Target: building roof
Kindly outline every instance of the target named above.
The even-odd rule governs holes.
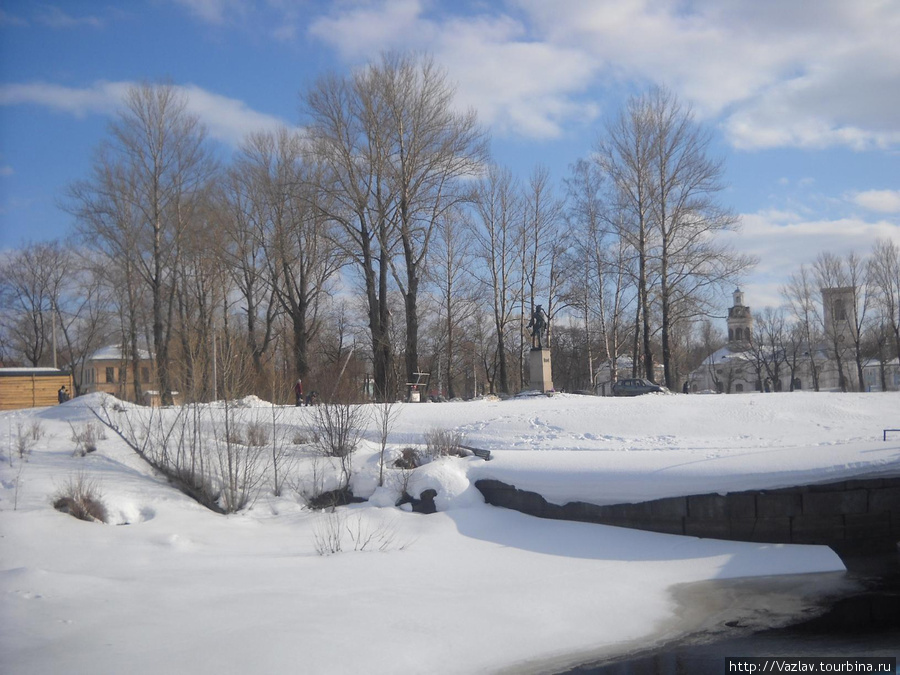
[[[863,368],[879,368],[882,362],[877,359],[871,358],[864,362]],[[900,358],[895,358],[885,362],[885,367],[895,367],[900,366]]]
[[[120,345],[109,345],[99,349],[88,357],[86,361],[124,361],[128,358],[123,355],[123,351]],[[148,350],[139,349],[139,358],[142,360],[149,360],[151,356]]]

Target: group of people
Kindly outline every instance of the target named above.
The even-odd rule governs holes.
[[[317,404],[319,397],[318,392],[314,390],[304,397],[302,379],[298,379],[294,387],[294,392],[296,401],[295,406],[298,407],[302,406],[304,403],[308,406]]]
[[[65,385],[63,385],[58,391],[58,403],[62,404],[70,399],[71,397]]]

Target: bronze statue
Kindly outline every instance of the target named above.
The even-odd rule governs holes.
[[[548,317],[539,303],[533,310],[530,321],[527,327],[531,329],[532,345],[532,349],[539,349],[543,348],[542,339],[543,334],[548,330]]]

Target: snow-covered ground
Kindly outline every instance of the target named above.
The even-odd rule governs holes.
[[[730,396],[649,396],[625,400],[570,396],[433,404],[399,404],[387,444],[391,459],[434,427],[464,431],[468,444],[492,450],[494,460],[442,458],[407,475],[389,468],[386,487],[378,488],[378,436],[372,423],[353,462],[353,490],[371,501],[327,513],[309,510],[295,491],[326,470],[306,445],[287,445],[292,462],[287,490],[276,498],[265,481],[251,507],[231,516],[216,515],[171,487],[111,431],[88,456],[74,455],[73,431],[83,430],[104,399],[96,394],[57,407],[0,413],[0,672],[13,673],[413,673],[544,672],[585,659],[625,652],[679,635],[728,607],[684,605],[686,583],[803,573],[813,587],[834,582],[843,565],[828,548],[701,540],[580,523],[545,521],[485,505],[473,482],[491,476],[561,503],[572,500],[613,503],[685,494],[772,487],[876,474],[900,474],[900,435],[882,442],[882,429],[900,427],[900,394],[791,394]],[[109,513],[109,525],[80,521],[51,508],[52,496],[78,474],[96,480]],[[412,493],[435,487],[439,514],[420,515],[392,506],[403,481]],[[308,436],[311,409],[277,408],[276,422],[286,438]],[[272,406],[250,399],[244,410],[271,420]],[[40,436],[20,459],[18,438],[34,431]],[[325,540],[342,537],[342,552],[320,556]]]

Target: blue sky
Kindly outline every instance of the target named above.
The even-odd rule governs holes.
[[[42,2],[0,0],[0,249],[64,235],[72,222],[58,206],[67,185],[87,174],[91,158],[124,91],[134,82],[168,80],[185,90],[191,109],[203,119],[226,159],[247,132],[280,124],[299,125],[299,92],[325,71],[345,72],[388,48],[431,51],[457,84],[459,105],[474,106],[491,134],[494,157],[524,178],[541,162],[560,183],[571,163],[589,152],[607,117],[616,113],[626,96],[656,82],[672,89],[714,133],[714,151],[725,159],[727,189],[721,201],[742,216],[743,230],[733,244],[762,258],[746,285],[747,303],[754,307],[778,302],[778,289],[792,267],[822,251],[867,253],[877,236],[900,240],[900,40],[900,2],[873,0],[515,0],[505,2],[436,0],[134,0],[124,3],[81,0]]]

